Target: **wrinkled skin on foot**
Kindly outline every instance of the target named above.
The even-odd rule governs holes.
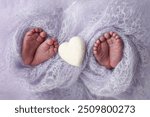
[[[123,42],[118,34],[114,32],[110,32],[106,33],[99,38],[95,43],[93,47],[93,53],[97,61],[100,65],[104,66],[109,69],[115,68],[121,60],[123,55]]]
[[[56,39],[53,38],[53,39],[46,40],[47,35],[46,32],[42,31],[44,30],[40,28],[36,28],[29,30],[25,35],[23,40],[22,51],[22,58],[25,65],[33,65],[31,66],[37,65],[49,59],[50,58],[52,58],[57,52],[58,47],[58,43],[57,43]]]
[[[34,66],[44,62],[45,61],[51,58],[57,53],[59,45],[58,44],[58,43],[55,38],[51,38],[53,39],[48,39],[41,44],[37,50],[35,56],[31,65],[33,65]]]

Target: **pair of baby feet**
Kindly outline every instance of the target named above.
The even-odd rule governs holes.
[[[57,53],[59,44],[58,43],[56,39],[55,38],[47,39],[46,40],[47,36],[47,33],[40,28],[35,28],[30,30],[25,34],[22,47],[22,57],[24,64],[34,66],[39,64],[51,58]]]
[[[39,64],[51,58],[57,53],[59,45],[57,41],[54,37],[50,39],[46,39],[47,37],[47,33],[40,28],[35,28],[30,30],[25,34],[22,47],[22,57],[24,64],[34,66]],[[93,47],[93,52],[96,59],[99,64],[104,66],[109,69],[113,68],[117,67],[116,66],[120,61],[122,57],[123,51],[123,43],[121,39],[118,34],[113,32],[108,32],[110,33],[106,33],[98,39],[95,43]]]
[[[109,69],[111,69],[115,68],[120,61],[121,61],[123,54],[123,41],[122,41],[120,36],[117,33],[113,32],[110,32],[106,33],[98,39],[95,43],[93,47],[93,53],[97,61],[100,65],[104,66]]]

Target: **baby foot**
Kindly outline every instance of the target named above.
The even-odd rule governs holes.
[[[51,38],[53,39],[48,39],[43,42],[39,47],[36,52],[35,56],[32,63],[30,64],[34,66],[39,64],[51,58],[57,53],[59,45],[58,44],[58,43],[55,38]]]
[[[111,67],[115,68],[120,61],[121,61],[123,54],[123,42],[118,34],[114,32],[111,32],[104,34],[108,37],[106,38],[110,49],[109,48],[110,54],[110,63]]]
[[[21,52],[24,64],[29,65],[30,65],[33,60],[35,53],[37,49],[40,45],[45,39],[47,34],[42,29],[38,28],[35,28],[31,30],[26,33],[24,37],[22,49],[22,54]]]
[[[98,39],[95,43],[93,47],[93,52],[96,59],[99,64],[106,67],[106,68],[111,69],[110,63],[109,52],[109,47],[106,40],[105,36],[104,35],[99,38],[101,39]]]

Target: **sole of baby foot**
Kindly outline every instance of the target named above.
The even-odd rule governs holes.
[[[21,53],[23,61],[25,65],[30,65],[33,60],[35,53],[37,49],[40,45],[45,40],[47,35],[46,32],[42,31],[44,30],[40,28],[36,28],[29,30],[25,35],[23,41],[22,49],[22,53]]]
[[[56,52],[57,53],[59,45],[56,39],[54,38],[50,38],[52,39],[48,39],[46,40],[40,45],[35,54],[35,56],[32,63],[30,64],[33,66],[38,65],[46,61],[54,56],[55,56]]]
[[[110,65],[109,48],[109,47],[107,43],[106,38],[105,39],[104,35],[100,37],[95,43],[93,47],[93,53],[95,57],[95,58],[99,64],[107,68],[107,69],[111,69],[112,67]]]
[[[105,34],[105,36],[107,40],[108,46],[109,44],[110,58],[110,65],[113,67],[111,68],[115,68],[121,60],[123,55],[123,46],[124,48],[123,42],[121,38],[117,33],[113,32],[109,32]]]

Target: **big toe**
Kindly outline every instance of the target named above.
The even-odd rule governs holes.
[[[41,43],[42,42],[45,40],[47,35],[46,32],[42,31],[43,32],[40,32],[38,36],[37,41]]]
[[[40,35],[42,38],[46,38],[47,34],[46,32],[42,31],[41,33],[40,31]]]
[[[111,36],[109,32],[107,33],[105,33],[104,36],[106,39],[109,39]]]
[[[106,35],[109,33],[106,34],[100,38],[101,44],[101,48],[107,49],[108,47],[107,41],[105,37],[105,35],[108,39],[109,35]]]
[[[39,28],[34,28],[34,32],[39,33],[43,31],[43,29]]]
[[[109,39],[107,39],[107,42],[109,46],[112,46],[114,41],[113,42],[114,38],[112,37]]]
[[[112,40],[111,38],[112,43],[116,45],[116,44],[121,46],[122,45],[122,41],[120,36],[119,35],[115,33],[116,34],[113,34]]]

